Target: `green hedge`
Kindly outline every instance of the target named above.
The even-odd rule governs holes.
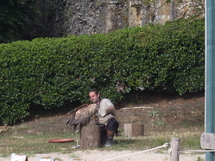
[[[161,25],[148,25],[143,27],[129,28],[122,29],[108,34],[100,34],[77,36],[71,36],[60,38],[55,38],[35,39],[31,41],[19,41],[9,44],[0,44],[0,68],[1,72],[0,81],[1,84],[0,89],[0,117],[2,123],[12,123],[29,115],[29,108],[34,105],[38,105],[44,107],[44,109],[51,109],[55,107],[63,107],[72,102],[77,101],[86,102],[89,89],[95,87],[101,90],[103,96],[111,98],[114,102],[123,98],[125,93],[142,88],[156,92],[166,91],[172,93],[185,94],[183,93],[202,91],[204,88],[204,19],[189,19],[187,20],[181,19]]]

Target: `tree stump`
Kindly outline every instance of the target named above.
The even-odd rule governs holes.
[[[124,132],[125,136],[130,137],[143,136],[144,134],[144,125],[142,124],[124,124]]]
[[[98,125],[86,125],[88,126],[83,126],[81,130],[80,137],[80,147],[83,148],[95,148],[100,146],[101,138],[101,133],[100,126]]]

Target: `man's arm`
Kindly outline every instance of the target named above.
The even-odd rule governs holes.
[[[114,106],[110,106],[110,107],[106,109],[106,115],[111,114],[115,116],[116,115],[116,111]]]

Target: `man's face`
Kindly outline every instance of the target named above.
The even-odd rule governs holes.
[[[100,98],[100,94],[96,94],[95,92],[90,92],[89,95],[90,100],[94,103],[99,103],[100,99],[99,96]]]

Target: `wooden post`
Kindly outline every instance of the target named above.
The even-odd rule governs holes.
[[[81,132],[80,135],[80,147],[83,148],[95,148],[100,146],[101,138],[100,126],[98,125],[89,125],[87,126],[83,126],[80,132]]]
[[[172,139],[171,137],[171,143],[170,150],[171,148],[170,155],[170,161],[179,161],[180,147],[180,140],[177,138],[173,137]]]
[[[125,136],[131,137],[142,136],[144,135],[144,125],[142,124],[124,124],[124,130]]]

